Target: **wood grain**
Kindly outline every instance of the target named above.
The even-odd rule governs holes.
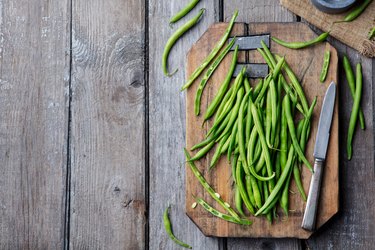
[[[91,1],[73,1],[72,11],[73,15],[72,32],[72,88],[70,152],[71,156],[70,248],[125,249],[140,249],[145,248],[145,176],[145,134],[144,130],[145,88],[144,84],[145,2],[133,0],[125,1],[118,0],[106,1],[95,0]]]
[[[205,197],[209,202],[211,200],[201,186],[197,185],[197,181],[187,167],[186,209],[188,214],[206,235],[225,237],[288,237],[307,238],[312,234],[300,228],[304,209],[304,203],[298,195],[290,196],[290,212],[288,220],[280,215],[280,220],[271,225],[263,218],[256,218],[250,230],[246,228],[214,218],[201,209],[192,209],[190,205],[193,201],[192,195]],[[309,102],[317,95],[318,101],[313,116],[311,138],[307,145],[306,155],[310,162],[313,162],[313,148],[321,106],[326,89],[331,81],[337,82],[337,66],[338,60],[336,50],[326,42],[304,50],[291,50],[278,45],[272,42],[271,47],[272,51],[278,54],[285,55],[286,59],[300,80]],[[338,211],[338,105],[336,104],[329,145],[322,189],[322,193],[317,224],[319,228]],[[310,39],[316,35],[303,23],[277,23],[254,23],[248,26],[249,34],[271,34],[282,39],[288,37],[298,40],[305,40]],[[196,164],[202,170],[208,182],[212,184],[224,200],[233,201],[233,196],[231,189],[231,169],[226,159],[222,158],[215,169],[210,172],[206,171],[208,165],[214,151]],[[226,26],[226,24],[221,23],[212,25],[208,31],[201,37],[188,53],[188,65],[187,69],[188,75],[198,66],[200,62],[211,49]],[[195,116],[193,110],[197,83],[187,91],[187,129],[186,133],[187,147],[189,148],[203,139],[210,125],[201,130],[202,116]],[[227,57],[228,63],[223,62],[212,77],[211,84],[206,87],[207,91],[203,94],[202,99],[211,101],[225,76],[230,63],[230,57]],[[324,53],[327,49],[331,50],[331,63],[327,78],[324,84],[319,84],[319,77]],[[302,179],[305,189],[308,190],[311,174],[307,169],[303,167],[302,174]],[[239,23],[232,35],[240,35],[238,29],[240,25]],[[248,58],[256,60],[253,51]],[[203,104],[203,113],[208,105],[208,101]],[[293,181],[290,189],[296,190]],[[262,61],[253,61],[257,63]]]
[[[350,9],[347,13],[331,15],[321,12],[313,6],[309,0],[280,0],[281,4],[293,12],[319,28],[325,31],[331,30],[330,35],[358,51],[362,54],[368,57],[375,57],[375,40],[370,41],[367,37],[369,32],[375,25],[375,2],[371,3],[366,9],[358,18],[351,22],[333,24],[333,22],[343,20],[346,14],[350,12]]]
[[[149,156],[150,196],[149,223],[150,227],[149,238],[149,249],[177,249],[175,243],[171,241],[165,232],[162,222],[162,214],[169,203],[171,207],[170,217],[176,236],[191,245],[195,249],[224,249],[223,241],[218,239],[205,237],[191,220],[185,214],[185,194],[184,189],[185,175],[183,147],[185,146],[185,92],[179,92],[185,81],[186,52],[207,28],[212,23],[218,20],[219,10],[216,5],[218,1],[211,0],[207,1],[201,1],[190,14],[173,26],[173,30],[169,26],[169,18],[184,6],[189,1],[161,1],[149,0],[149,8],[149,120]],[[171,68],[177,68],[180,70],[171,78],[164,76],[161,66],[161,60],[164,47],[168,39],[178,27],[194,16],[201,7],[207,8],[205,13],[199,24],[177,41],[170,54],[168,62]]]
[[[69,81],[69,44],[70,32],[68,24],[69,18],[69,1],[39,1],[31,0],[15,1],[1,0],[0,6],[0,140],[0,249],[62,249],[64,245],[64,218],[67,151],[68,97],[66,89]]]

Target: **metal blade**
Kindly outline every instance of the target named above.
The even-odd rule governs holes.
[[[254,36],[250,36],[236,37],[236,40],[231,50],[234,50],[237,44],[238,46],[239,44],[239,50],[250,50],[259,48],[263,48],[262,47],[260,42],[263,40],[267,46],[268,47],[269,47],[270,39],[270,35],[256,35]],[[234,38],[232,37],[233,38],[229,38],[229,42]]]
[[[330,130],[332,119],[335,101],[336,91],[336,84],[332,81],[327,90],[324,98],[319,121],[314,151],[314,157],[321,160],[325,160],[329,140]]]
[[[268,75],[268,68],[267,64],[254,64],[248,63],[250,64],[244,64],[238,63],[236,66],[233,76],[234,77],[235,77],[239,74],[243,67],[247,68],[246,69],[246,75],[250,78],[262,78]]]

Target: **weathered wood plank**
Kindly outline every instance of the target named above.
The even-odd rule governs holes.
[[[295,21],[297,17],[281,6],[278,1],[269,0],[263,1],[249,0],[236,0],[234,1],[224,1],[224,19],[228,18],[236,8],[240,9],[238,21],[250,23],[253,22],[288,22]],[[260,246],[260,248],[267,248],[272,245],[272,249],[300,249],[301,247],[300,241],[296,239],[246,239],[239,241],[236,239],[229,238],[227,242],[228,249],[245,249],[251,246]]]
[[[150,209],[149,214],[150,236],[149,249],[175,249],[176,245],[170,240],[164,230],[162,222],[162,214],[169,203],[171,207],[170,215],[175,235],[190,244],[196,249],[217,249],[223,247],[221,239],[205,237],[191,220],[185,214],[185,172],[183,148],[185,144],[185,93],[179,91],[185,80],[186,52],[208,27],[212,23],[218,20],[219,11],[216,5],[219,1],[202,1],[189,15],[179,22],[171,29],[168,24],[170,17],[184,6],[188,1],[161,1],[149,0],[149,7],[149,115],[150,183]],[[170,69],[180,69],[173,77],[169,78],[164,76],[161,66],[162,53],[166,42],[170,35],[181,25],[191,18],[202,6],[207,9],[200,23],[179,40],[172,50],[169,59]]]
[[[100,249],[145,249],[145,159],[144,112],[145,108],[144,93],[144,59],[145,5],[144,1],[128,0],[129,1],[115,0],[107,1],[93,0],[91,1],[73,1],[72,11],[73,25],[72,54],[73,58],[72,67],[71,144],[71,172],[70,247],[74,249],[93,247]]]
[[[25,0],[21,1],[1,0],[0,5],[0,117],[0,166],[0,249],[62,249],[64,242],[64,220],[67,149],[68,102],[67,87],[69,83],[69,52],[70,28],[68,24],[70,18],[69,1]]]
[[[360,56],[358,52],[345,46],[333,39],[332,43],[339,51],[342,59],[343,53],[347,53],[354,69],[356,62],[362,62],[364,79],[362,106],[365,115],[366,125],[366,130],[362,131],[357,125],[353,147],[353,157],[351,161],[347,161],[346,146],[347,133],[352,105],[352,98],[346,80],[345,74],[341,65],[340,77],[341,81],[339,92],[340,96],[339,103],[340,131],[341,131],[339,139],[341,143],[340,152],[340,213],[330,221],[326,226],[322,228],[307,241],[307,244],[310,249],[320,249],[324,248],[335,249],[372,249],[375,243],[374,231],[375,212],[374,205],[375,199],[374,195],[375,190],[374,147],[374,118],[373,114],[374,106],[374,89],[372,84],[375,79],[375,75],[374,58],[373,60]]]

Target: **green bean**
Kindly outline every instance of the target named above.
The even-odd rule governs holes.
[[[291,177],[291,172],[290,172],[285,183],[285,185],[281,193],[280,203],[280,207],[284,210],[285,215],[288,216],[289,206],[289,189]]]
[[[211,149],[214,146],[215,142],[216,141],[212,141],[204,147],[195,154],[190,160],[191,162],[196,161],[200,159],[206,155]]]
[[[236,181],[237,187],[238,187],[243,201],[246,207],[252,215],[253,214],[256,213],[255,212],[253,207],[246,193],[244,185],[242,181],[242,171],[243,169],[241,165],[241,161],[239,160],[237,161],[236,172]]]
[[[239,156],[238,154],[234,154],[234,156],[232,158],[230,164],[231,162],[232,171],[232,175],[234,183],[236,183],[236,169]]]
[[[351,67],[348,57],[345,55],[344,54],[343,60],[343,64],[347,80],[350,90],[352,98],[354,99],[355,93],[355,88],[356,90],[355,83],[355,79],[354,74]],[[359,120],[361,129],[364,130],[365,128],[365,122],[364,115],[362,109],[360,109],[359,112]]]
[[[198,4],[200,0],[190,0],[192,1],[188,4],[176,14],[170,19],[170,24],[176,23],[178,21],[186,15]]]
[[[248,142],[250,138],[251,128],[253,125],[252,116],[250,112],[250,102],[248,102],[247,113],[246,119],[245,134],[245,141],[247,141]],[[252,98],[252,90],[249,91],[251,92],[249,98],[253,99]]]
[[[282,56],[281,60],[278,61],[273,70],[272,74],[272,78],[276,81],[278,78],[278,76],[282,67],[283,67],[284,61],[285,63],[285,58],[283,57]]]
[[[352,142],[355,129],[357,121],[359,110],[361,100],[362,90],[362,68],[360,63],[359,62],[356,66],[356,88],[353,106],[350,117],[348,133],[347,140],[347,148],[348,160],[351,160],[352,156]]]
[[[258,82],[258,83],[254,89],[253,99],[256,99],[258,95],[262,88],[263,84],[263,79],[260,79]]]
[[[215,121],[211,128],[209,130],[206,135],[206,138],[212,134],[212,133],[217,135],[218,134],[222,132],[226,127],[231,117],[231,113],[232,111],[231,109],[227,114],[226,112],[225,118],[220,120],[221,121]],[[215,141],[217,138],[216,136]]]
[[[220,154],[224,154],[228,150],[231,139],[232,138],[232,134],[229,134],[229,136],[225,142],[222,148],[221,149],[221,150]]]
[[[269,195],[269,191],[267,186],[266,183],[263,183],[263,190],[265,197],[265,199],[268,199]],[[272,223],[272,215],[269,211],[267,214],[266,212],[266,217],[269,222]]]
[[[259,214],[263,214],[263,213],[271,204],[281,189],[287,178],[290,172],[292,165],[292,161],[294,157],[294,148],[291,144],[290,150],[289,148],[288,160],[283,172],[281,174],[280,178],[277,182],[275,186],[268,197],[265,201],[262,207],[256,212],[255,216],[258,216]]]
[[[162,57],[162,65],[163,71],[166,76],[171,76],[179,70],[177,69],[171,73],[169,73],[167,68],[167,64],[169,53],[171,49],[178,39],[185,33],[195,25],[198,23],[205,10],[206,9],[201,9],[197,15],[179,28],[176,31],[168,40],[165,46],[164,51]]]
[[[264,97],[264,93],[265,94],[272,79],[273,78],[269,75],[265,80],[263,83],[262,88],[256,98],[254,102],[254,103],[258,104],[262,101],[260,100]],[[262,106],[261,104],[260,106]]]
[[[235,205],[237,210],[241,216],[246,217],[244,213],[242,205],[243,205],[243,203],[241,195],[238,187],[235,187]]]
[[[310,120],[313,113],[314,108],[317,102],[317,97],[315,97],[304,119],[304,123],[303,125],[302,132],[300,140],[300,144],[302,152],[304,152],[308,137],[309,133],[310,125]]]
[[[244,84],[246,92],[246,93],[250,91],[251,89],[250,83],[246,75],[244,78]]]
[[[364,1],[353,9],[350,13],[345,16],[344,21],[345,22],[350,22],[356,19],[367,7],[372,1],[373,0],[364,0]]]
[[[306,203],[307,199],[303,186],[301,179],[301,176],[300,171],[297,164],[295,164],[293,168],[293,174],[296,185],[298,190],[300,194],[302,199],[303,199]]]
[[[330,32],[325,32],[323,33],[317,37],[311,40],[303,42],[287,42],[279,39],[275,37],[272,37],[272,40],[277,43],[285,47],[292,49],[299,49],[311,46],[321,42],[325,41],[327,37],[328,37]]]
[[[271,52],[267,46],[264,41],[261,41],[261,45],[264,51],[264,54],[261,53],[266,61],[268,65],[269,65],[272,70],[274,69],[277,63],[277,62],[273,56]]]
[[[208,137],[202,141],[194,145],[190,150],[193,151],[199,148],[201,148],[205,146],[216,139],[214,136],[210,136],[212,137]]]
[[[225,31],[223,36],[221,37],[219,41],[204,60],[202,64],[195,70],[194,71],[183,86],[181,90],[184,90],[190,86],[196,79],[207,66],[213,59],[224,45],[228,38],[234,25],[235,20],[238,15],[238,11],[236,10],[230,21],[226,30]]]
[[[275,164],[276,180],[278,180],[279,179],[281,172],[280,155],[280,152],[276,152],[275,160]]]
[[[228,150],[227,155],[228,161],[230,161],[231,157],[231,155],[234,149],[235,149],[236,143],[238,140],[238,133],[237,135],[238,128],[237,124],[238,120],[237,120],[234,125],[232,129],[231,135],[232,133],[232,135]]]
[[[262,205],[262,201],[259,189],[257,184],[257,180],[254,177],[250,176],[249,177],[250,180],[253,193],[253,195],[255,202],[257,208],[260,208]]]
[[[251,112],[252,114],[255,127],[257,130],[262,147],[263,151],[262,153],[264,154],[266,165],[267,171],[268,176],[269,174],[269,178],[274,177],[275,175],[272,170],[272,165],[269,150],[266,141],[263,131],[260,119],[257,111],[255,105],[252,104],[251,107]],[[271,191],[274,185],[274,181],[272,179],[269,183],[270,187]]]
[[[375,36],[375,27],[371,28],[371,29],[368,34],[368,39],[370,40],[374,38]]]
[[[256,203],[253,192],[251,184],[251,175],[246,175],[245,177],[245,181],[247,194],[251,203],[253,207],[256,207]]]
[[[266,101],[266,110],[265,125],[265,129],[266,141],[269,148],[271,148],[271,118],[272,114],[271,99],[271,92],[270,87],[267,92]],[[272,84],[273,80],[273,78],[271,81]]]
[[[181,241],[174,236],[171,223],[168,215],[170,206],[169,208],[169,205],[165,210],[163,216],[163,220],[165,229],[168,235],[172,241],[181,246],[190,249],[192,249],[193,248],[189,245]]]
[[[278,110],[277,105],[277,92],[275,84],[276,83],[272,80],[270,84],[270,88],[271,106],[271,144],[273,148],[274,146],[275,139],[276,135],[277,120],[277,114]]]
[[[301,101],[301,102],[304,112],[307,112],[309,108],[308,105],[307,100],[305,96],[302,88],[297,78],[292,70],[286,61],[285,62],[283,65],[283,67],[289,78]],[[281,59],[281,57],[277,55],[276,56],[277,60],[280,61]]]
[[[280,159],[281,169],[283,170],[285,166],[287,161],[288,149],[288,130],[286,118],[285,113],[285,108],[283,104],[282,106],[281,127],[280,136]]]
[[[202,199],[197,197],[195,198],[198,204],[200,205],[207,211],[213,215],[226,221],[237,224],[244,225],[251,225],[252,223],[252,221],[245,219],[239,218],[241,219],[236,219],[235,217],[225,214],[222,213],[215,209],[205,201]]]
[[[285,104],[285,113],[289,131],[290,136],[292,140],[293,145],[299,157],[305,164],[308,169],[312,172],[313,172],[312,166],[311,165],[308,161],[304,155],[298,142],[295,129],[291,112],[290,101],[289,96],[287,95],[285,95],[283,103],[284,106]]]
[[[191,157],[187,150],[185,148],[184,150],[185,156],[188,163],[193,173],[206,191],[209,193],[212,198],[230,214],[235,218],[240,221],[240,218],[236,212],[229,206],[229,207],[225,204],[228,204],[221,198],[217,196],[215,191],[208,183],[204,177],[200,172],[196,166],[192,160],[191,162]]]
[[[221,155],[222,149],[225,143],[230,135],[229,133],[223,137],[220,141],[216,150],[211,160],[210,166],[210,170],[216,165]]]
[[[231,40],[231,41],[218,56],[207,70],[200,83],[197,89],[195,100],[194,111],[195,111],[195,115],[199,115],[200,111],[201,97],[204,89],[209,79],[217,68],[228,53],[234,44],[236,40],[235,38]]]
[[[330,50],[326,50],[324,54],[324,58],[322,70],[320,76],[320,81],[322,84],[325,80],[328,72],[330,61]]]
[[[254,127],[251,131],[250,137],[248,141],[247,152],[247,164],[249,165],[254,164],[255,160],[254,159],[254,151],[256,144],[257,135],[257,131]],[[249,111],[248,114],[249,115],[251,116],[251,114]]]

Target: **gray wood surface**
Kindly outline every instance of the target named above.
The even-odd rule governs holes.
[[[93,0],[89,1],[67,0],[57,1],[37,0],[0,0],[0,238],[0,249],[97,249],[177,249],[176,245],[168,239],[162,224],[162,213],[169,203],[172,207],[170,215],[175,235],[198,249],[372,249],[375,243],[375,213],[374,126],[375,90],[372,86],[375,76],[375,61],[360,56],[357,52],[334,40],[330,40],[340,54],[347,53],[353,63],[362,61],[364,76],[364,86],[362,106],[366,117],[366,131],[357,130],[354,141],[354,155],[351,161],[346,160],[346,136],[352,102],[343,71],[339,71],[340,79],[340,185],[341,211],[308,240],[304,242],[292,239],[222,239],[205,237],[185,214],[185,172],[183,150],[185,143],[185,94],[179,91],[185,79],[186,52],[211,23],[223,20],[228,21],[234,10],[239,9],[238,22],[287,22],[300,20],[280,5],[278,1],[210,0],[203,1],[172,29],[168,25],[169,17],[182,8],[189,0],[179,1]],[[202,7],[208,9],[200,23],[177,42],[170,55],[171,68],[179,68],[179,72],[170,78],[164,76],[161,67],[161,56],[168,37],[182,24],[193,16]]]
[[[145,6],[143,1],[131,0],[114,0],[110,1],[92,0],[90,1],[73,1],[72,12],[72,86],[70,156],[71,183],[70,196],[70,248],[75,249],[95,248],[100,249],[141,249],[145,247],[146,202],[144,181],[145,177],[145,117],[144,53],[145,33],[144,16]]]
[[[168,25],[170,17],[184,6],[187,1],[158,1],[150,0],[149,5],[149,103],[149,143],[150,205],[149,222],[150,230],[149,249],[176,249],[176,245],[170,240],[165,232],[162,222],[162,213],[169,204],[171,205],[170,216],[176,236],[192,245],[194,249],[216,249],[223,247],[222,242],[215,238],[206,238],[185,214],[185,168],[183,150],[185,143],[185,92],[179,92],[185,80],[186,53],[191,46],[212,23],[218,20],[218,9],[214,0],[203,1],[187,16],[171,29]],[[161,66],[161,60],[164,47],[170,35],[181,25],[192,17],[203,6],[207,9],[206,13],[199,23],[181,39],[177,42],[170,54],[169,63],[171,71],[178,67],[179,71],[171,78],[164,76]]]
[[[69,20],[68,1],[26,0],[21,1],[1,0],[0,5],[0,249],[62,249],[64,242],[64,213],[65,199],[67,130],[68,120],[68,100],[67,89],[69,77],[69,42],[70,32],[68,24]]]

